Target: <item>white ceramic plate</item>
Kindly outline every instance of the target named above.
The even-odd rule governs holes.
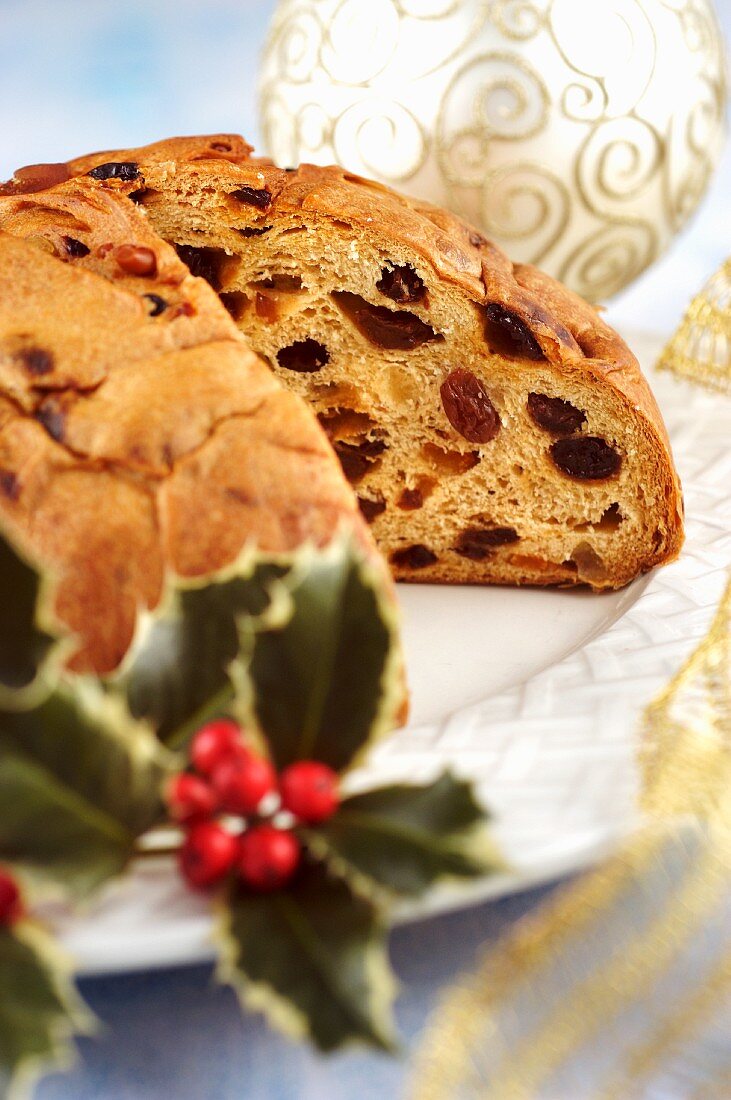
[[[681,560],[619,593],[598,596],[581,592],[402,586],[406,652],[413,696],[411,724],[378,746],[362,776],[364,783],[426,778],[446,765],[474,779],[494,814],[496,839],[513,870],[465,888],[442,888],[399,915],[406,920],[516,890],[584,866],[610,850],[635,821],[637,722],[642,709],[707,631],[731,561],[731,401],[697,391],[663,376],[651,377],[669,428],[685,490],[688,538]],[[191,962],[211,957],[208,903],[184,889],[170,863],[146,863],[107,892],[82,919],[60,911],[50,915],[83,972],[99,973]],[[659,340],[635,334],[630,342],[647,366],[659,352]]]

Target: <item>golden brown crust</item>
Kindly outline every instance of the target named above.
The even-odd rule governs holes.
[[[206,193],[210,193],[212,207],[224,196],[239,224],[243,210],[253,232],[297,212],[330,220],[333,226],[351,225],[409,248],[427,264],[444,283],[456,288],[479,307],[497,305],[524,324],[549,364],[584,383],[596,380],[608,384],[638,425],[657,458],[657,478],[666,503],[666,538],[656,554],[646,559],[644,569],[677,556],[682,540],[682,500],[662,417],[636,360],[624,342],[589,305],[547,275],[527,265],[516,265],[499,249],[455,215],[335,167],[301,166],[294,170],[280,169],[264,158],[253,158],[249,144],[235,135],[174,138],[137,149],[95,154],[69,162],[70,172],[84,174],[104,163],[123,161],[138,164],[140,176],[132,182],[105,180],[104,188],[148,191],[153,199],[173,183],[180,192],[194,194],[203,225],[206,215]],[[470,579],[466,562],[458,575],[445,576],[441,565],[425,568],[416,579]],[[526,568],[525,580],[543,583],[535,569]],[[571,583],[571,577],[550,574],[550,583]],[[246,202],[234,193],[242,191],[250,193]],[[515,579],[524,576],[516,565]]]
[[[92,154],[68,162],[71,172],[82,174],[107,161],[131,161],[139,164],[145,187],[163,186],[167,177],[195,165],[194,173],[214,178],[216,188],[233,191],[246,186],[271,192],[271,204],[253,220],[262,225],[282,213],[300,209],[378,229],[414,250],[446,280],[460,287],[478,304],[498,302],[526,322],[550,362],[580,364],[585,361],[587,368],[611,376],[611,383],[635,405],[640,406],[660,438],[667,440],[665,427],[653,396],[636,359],[624,341],[587,302],[535,267],[512,263],[504,252],[456,215],[334,166],[301,165],[295,170],[280,169],[266,158],[251,156],[252,148],[240,135],[220,134],[172,138],[134,149]],[[106,185],[140,189],[140,180],[131,185],[112,181]]]
[[[372,546],[351,494],[317,421],[301,401],[285,391],[244,342],[211,288],[192,275],[129,201],[91,181],[79,179],[40,192],[0,197],[0,520],[35,558],[52,567],[57,576],[56,612],[80,639],[70,666],[76,671],[108,672],[118,665],[133,638],[138,606],[155,607],[167,568],[188,576],[203,574],[228,564],[249,542],[270,553],[286,552],[306,541],[324,545],[342,522],[368,547]]]

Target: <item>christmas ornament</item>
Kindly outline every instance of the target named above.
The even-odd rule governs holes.
[[[537,264],[592,301],[605,299],[633,280],[664,251],[699,203],[720,154],[726,95],[722,35],[710,0],[386,0],[279,0],[262,63],[260,81],[261,124],[269,154],[283,166],[304,161],[340,164],[457,211],[505,248],[514,260]]]

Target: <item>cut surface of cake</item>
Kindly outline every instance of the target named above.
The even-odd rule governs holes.
[[[677,555],[682,542],[682,500],[665,429],[654,398],[631,351],[590,305],[533,267],[511,263],[504,253],[455,216],[332,166],[282,169],[259,157],[236,135],[172,139],[139,149],[96,154],[70,162],[67,170],[129,195],[194,273],[208,279],[249,341],[287,387],[310,403],[328,434],[376,538],[398,579],[466,583],[587,584],[597,589],[618,587]]]
[[[99,188],[93,180],[64,182],[52,165],[32,178],[33,187],[0,197],[0,517],[3,527],[34,560],[49,567],[56,579],[55,610],[77,637],[69,668],[76,672],[108,673],[118,666],[133,639],[139,607],[156,607],[166,571],[193,578],[223,569],[249,545],[276,556],[308,542],[322,547],[344,528],[380,563],[367,529],[321,427],[303,401],[282,388],[263,362],[250,350],[207,282],[194,276],[127,198]]]

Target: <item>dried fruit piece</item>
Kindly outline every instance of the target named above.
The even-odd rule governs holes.
[[[325,411],[318,414],[318,419],[331,440],[347,440],[356,437],[362,438],[366,436],[377,427],[377,422],[365,412],[360,412],[353,409],[339,406],[329,408]]]
[[[398,550],[392,553],[390,559],[393,564],[401,567],[405,567],[417,570],[427,567],[433,564],[438,560],[436,555],[427,547],[422,544],[414,544],[414,545]]]
[[[605,580],[607,576],[607,569],[601,557],[588,542],[580,542],[571,553],[570,560],[577,569],[579,578],[587,582],[596,583]]]
[[[404,510],[419,510],[423,505],[423,495],[419,488],[404,488],[397,502],[398,507]]]
[[[42,401],[35,412],[35,418],[56,442],[62,442],[65,434],[65,414],[59,399],[50,395]]]
[[[315,373],[322,369],[329,361],[330,357],[327,349],[323,344],[313,339],[309,338],[301,341],[296,341],[290,346],[280,349],[277,353],[277,359],[280,366],[286,369],[302,373]]]
[[[54,359],[52,353],[40,347],[30,347],[19,350],[15,357],[21,364],[28,373],[36,377],[40,377],[52,372],[54,365]]]
[[[88,172],[89,176],[99,181],[111,179],[117,179],[127,182],[137,179],[140,175],[139,167],[137,163],[129,161],[122,162],[107,162],[96,167]]]
[[[270,207],[272,200],[272,194],[268,189],[264,188],[257,189],[247,186],[245,186],[230,193],[231,197],[246,204],[251,205],[265,212]]]
[[[489,557],[494,548],[514,543],[519,541],[519,536],[513,527],[475,528],[467,529],[461,533],[454,549],[460,555],[474,561],[481,561]]]
[[[269,324],[276,323],[278,316],[277,302],[275,298],[260,292],[256,292],[255,301],[255,311],[257,316]]]
[[[360,510],[367,523],[371,524],[374,520],[386,510],[386,505],[385,501],[381,500],[359,497],[357,499]]]
[[[593,436],[579,436],[557,440],[551,447],[550,451],[553,462],[561,471],[574,478],[586,480],[601,480],[617,474],[621,465],[621,455],[602,438]]]
[[[90,250],[89,247],[79,240],[70,236],[63,236],[62,238],[67,254],[74,258],[82,258],[89,254]]]
[[[478,378],[469,371],[459,368],[450,373],[440,387],[441,398],[445,413],[453,428],[468,441],[476,443],[487,443],[496,437],[501,427],[500,417]]]
[[[366,440],[357,444],[351,444],[339,441],[334,444],[334,449],[339,458],[346,477],[351,484],[355,484],[361,480],[375,461],[386,449],[386,443],[382,440]]]
[[[0,468],[0,492],[6,497],[11,500],[18,500],[20,493],[20,483],[16,474],[12,471]]]
[[[175,247],[178,255],[193,275],[205,279],[213,289],[218,291],[221,287],[221,277],[223,266],[229,258],[224,250],[211,247],[199,247],[188,245],[176,245]]]
[[[587,419],[586,413],[566,400],[559,398],[537,393],[530,393],[527,400],[527,406],[529,414],[536,424],[547,431],[557,434],[571,434],[580,430]]]
[[[507,357],[520,357],[535,360],[545,359],[543,351],[525,321],[499,303],[489,303],[485,308],[486,321],[485,330],[486,338],[492,350]]]
[[[249,303],[249,298],[244,292],[238,291],[232,291],[228,292],[222,292],[219,296],[223,304],[234,320],[239,321],[243,318],[247,307]]]
[[[159,295],[152,293],[148,293],[141,296],[146,300],[150,302],[150,308],[148,311],[148,315],[152,317],[158,316],[167,309],[168,303]]]
[[[396,302],[403,304],[416,303],[424,300],[427,292],[424,282],[411,265],[406,264],[383,268],[381,278],[376,284],[377,289],[386,296]]]
[[[121,269],[127,274],[142,277],[153,277],[157,271],[157,260],[154,252],[150,247],[127,244],[118,247],[115,254],[116,261]]]
[[[374,306],[359,295],[342,291],[333,291],[332,296],[338,306],[363,336],[376,346],[388,350],[411,350],[427,343],[443,341],[444,337],[415,315],[405,311],[393,311],[383,306]]]
[[[255,227],[257,226],[247,226],[237,230],[244,238],[250,238],[262,235],[270,230],[272,226]]]

